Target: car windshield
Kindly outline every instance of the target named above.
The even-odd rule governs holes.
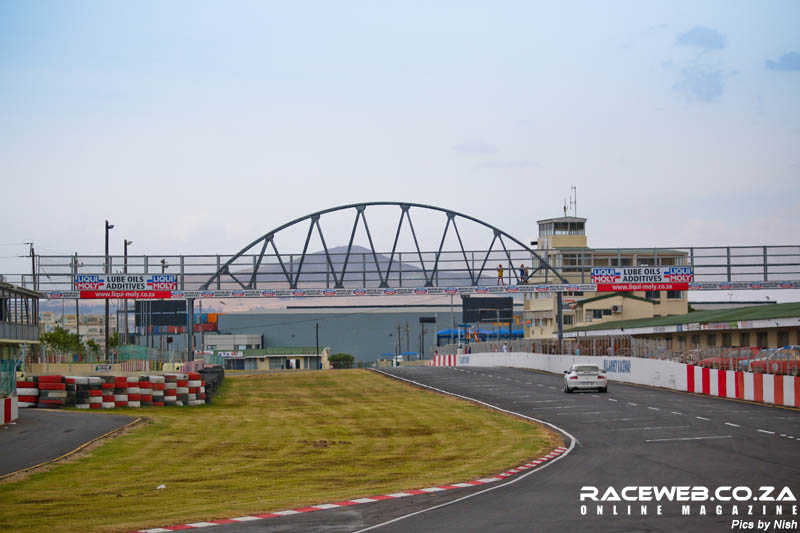
[[[573,367],[573,370],[578,373],[598,373],[600,369],[596,366],[586,365],[579,365],[581,366],[577,366]]]

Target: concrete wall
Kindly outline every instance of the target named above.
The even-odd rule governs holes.
[[[559,374],[575,363],[596,364],[605,370],[609,379],[618,381],[662,387],[683,391],[687,391],[687,378],[686,365],[681,363],[652,359],[623,357],[581,356],[538,354],[519,352],[507,353],[476,353],[458,356],[457,366],[501,366],[541,370]]]

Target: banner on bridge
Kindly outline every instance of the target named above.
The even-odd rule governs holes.
[[[613,267],[593,268],[591,272],[591,282],[597,284],[597,292],[648,291],[674,290],[681,291],[689,290],[689,283],[694,281],[693,268],[684,266],[660,267],[641,266],[637,267]]]

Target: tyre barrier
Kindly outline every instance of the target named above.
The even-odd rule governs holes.
[[[59,408],[63,406],[74,407],[81,409],[101,409],[200,405],[210,402],[211,396],[216,393],[225,371],[211,371],[204,373],[196,372],[158,375],[124,376],[62,376],[58,375],[28,376],[23,380],[16,382],[18,406],[22,407]],[[206,375],[210,379],[211,387],[207,388]]]

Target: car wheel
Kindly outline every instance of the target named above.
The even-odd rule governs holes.
[[[566,393],[570,393],[572,392],[570,388],[565,384],[564,387],[564,392]]]
[[[598,390],[602,393],[607,393],[607,387],[608,386],[604,387]]]

